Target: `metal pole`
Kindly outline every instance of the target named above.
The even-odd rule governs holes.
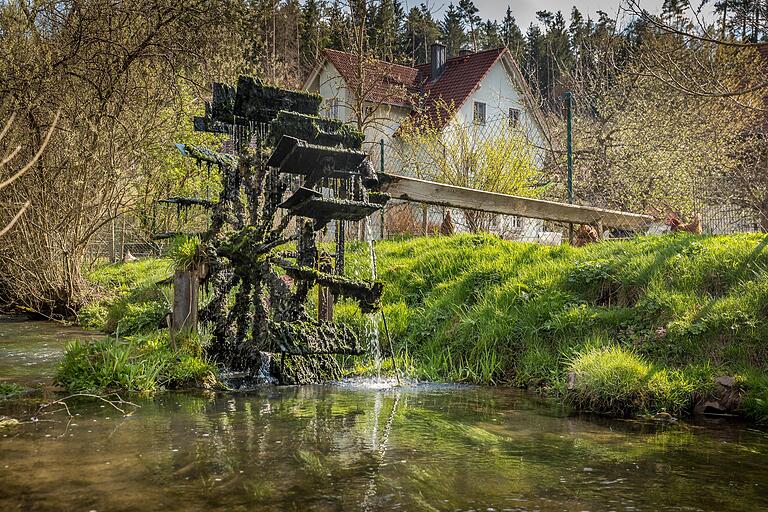
[[[567,121],[567,139],[566,143],[567,147],[567,184],[568,202],[572,204],[573,202],[573,157],[572,134],[572,93],[568,90],[565,94]]]
[[[573,159],[572,136],[572,91],[565,91],[566,113],[566,118],[567,128],[566,132],[567,166],[567,199],[569,204],[573,204]],[[569,223],[569,243],[573,243],[574,234],[573,223]]]
[[[385,163],[384,150],[385,146],[385,142],[382,137],[380,140],[380,172],[384,174]],[[382,207],[380,214],[380,239],[383,240],[385,235],[385,207]]]

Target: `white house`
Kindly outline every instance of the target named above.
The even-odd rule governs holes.
[[[506,47],[478,52],[463,52],[459,56],[447,59],[445,46],[436,42],[431,48],[431,62],[417,67],[404,66],[373,59],[360,61],[355,54],[326,49],[304,85],[305,90],[319,93],[324,101],[324,115],[350,124],[365,132],[367,149],[376,163],[380,160],[379,144],[382,139],[385,145],[385,169],[391,172],[409,173],[409,164],[419,149],[408,146],[401,131],[413,123],[426,124],[446,137],[458,130],[475,133],[486,140],[507,130],[514,130],[523,136],[536,156],[534,160],[540,165],[549,140],[543,115],[516,63]],[[512,238],[536,238],[543,230],[543,222],[535,219],[518,219],[507,217],[496,222],[493,230]],[[454,221],[458,228],[462,226],[461,214],[454,211]]]

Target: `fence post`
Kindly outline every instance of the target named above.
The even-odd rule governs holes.
[[[572,135],[572,91],[565,91],[566,113],[566,139],[567,161],[567,199],[569,204],[573,204],[573,158]],[[569,243],[573,244],[574,233],[573,224],[569,223]]]
[[[567,147],[567,185],[568,201],[571,205],[573,202],[573,158],[572,135],[572,93],[569,91],[565,92],[567,123],[567,139],[566,143]]]
[[[385,164],[385,158],[384,153],[385,143],[384,138],[380,138],[380,172],[384,174]],[[381,209],[380,218],[380,239],[383,240],[385,235],[385,208],[384,205]]]

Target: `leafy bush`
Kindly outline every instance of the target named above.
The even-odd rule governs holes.
[[[77,324],[83,327],[95,329],[103,329],[107,321],[109,313],[108,307],[102,302],[98,301],[94,301],[82,307],[77,314]]]
[[[122,336],[126,336],[150,332],[160,328],[163,320],[169,311],[167,303],[163,301],[151,301],[136,304],[130,303],[125,304],[122,316],[117,322],[117,332]]]

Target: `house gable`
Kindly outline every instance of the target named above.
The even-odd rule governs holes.
[[[517,65],[506,47],[462,55],[448,59],[438,80],[432,80],[430,63],[414,67],[403,66],[373,59],[364,63],[366,71],[364,83],[360,83],[357,57],[353,54],[327,49],[323,51],[323,56],[305,83],[305,89],[319,92],[324,99],[338,97],[343,94],[345,103],[349,104],[351,90],[362,89],[372,103],[396,108],[398,125],[404,112],[414,122],[425,122],[440,130],[453,121],[464,123],[473,121],[474,100],[486,103],[490,117],[501,118],[508,115],[510,107],[519,110],[523,116],[522,122],[532,127],[539,142],[549,141],[543,115]],[[451,108],[455,110],[455,116],[449,116]],[[336,81],[337,76],[342,81],[343,86]],[[348,121],[348,116],[341,119]]]

